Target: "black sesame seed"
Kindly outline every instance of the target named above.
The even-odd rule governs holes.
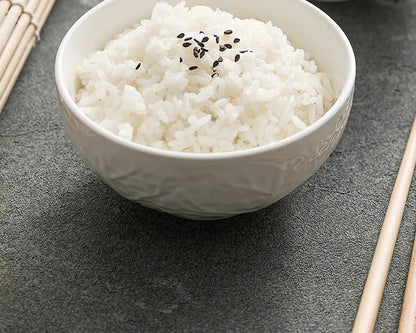
[[[214,73],[210,76],[213,78],[215,77],[215,75],[219,76],[219,74],[218,73]]]
[[[207,42],[209,39],[209,37],[204,37],[202,40],[203,43]]]
[[[218,59],[218,62],[223,62],[223,57],[220,56]]]
[[[141,67],[141,63],[138,63],[138,64],[135,69],[136,70],[137,70]]]
[[[209,52],[209,50],[205,48],[202,47],[201,50],[205,52]]]
[[[198,58],[199,55],[197,51],[195,49],[193,52],[194,57],[197,58]]]
[[[192,37],[188,37],[183,40],[186,41],[192,40]]]
[[[219,47],[219,51],[223,52],[227,49],[224,45],[220,45]]]
[[[226,35],[229,35],[233,33],[233,31],[231,30],[228,30],[224,31],[225,36]]]
[[[239,43],[240,41],[240,39],[239,38],[235,38],[233,42],[235,43]]]
[[[206,46],[201,42],[194,38],[194,40],[198,45],[199,46],[202,48]]]
[[[238,54],[235,56],[235,60],[233,61],[238,62],[240,59],[240,54]]]
[[[193,66],[189,67],[189,70],[194,70],[198,69],[198,66]]]
[[[186,35],[183,33],[181,33],[177,35],[177,38],[181,38],[180,39],[184,37]]]
[[[231,49],[232,47],[232,45],[230,44],[224,44],[224,45],[226,48]]]
[[[180,57],[180,63],[184,62],[183,61],[182,57]]]
[[[215,39],[216,39],[216,43],[219,44],[220,39],[218,35],[214,35]]]
[[[244,51],[241,51],[239,52],[243,54],[249,51],[247,50],[242,50]]]
[[[191,46],[191,43],[187,42],[185,43],[183,43],[183,47],[187,48],[187,47]]]
[[[213,64],[213,68],[217,67],[219,64],[219,63],[216,59]]]
[[[202,31],[198,32],[201,34],[204,34],[204,32]]]
[[[203,58],[206,52],[203,50],[202,51],[200,54],[200,58]]]

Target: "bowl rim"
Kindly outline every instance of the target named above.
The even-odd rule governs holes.
[[[332,18],[316,6],[304,0],[293,0],[307,7],[316,15],[318,15],[326,21],[335,31],[342,40],[348,54],[348,60],[349,69],[347,79],[336,102],[324,115],[311,125],[297,133],[284,139],[258,147],[230,152],[203,153],[178,152],[169,150],[165,150],[151,147],[124,139],[100,126],[81,112],[75,102],[71,97],[69,92],[64,83],[62,70],[63,66],[63,57],[69,43],[71,36],[76,33],[80,26],[104,6],[109,6],[117,0],[105,0],[89,10],[78,19],[69,29],[60,43],[55,60],[55,77],[57,90],[62,102],[66,105],[68,110],[85,126],[91,129],[97,134],[115,143],[139,152],[169,158],[191,160],[219,160],[233,158],[253,156],[281,148],[301,140],[310,135],[321,127],[328,121],[334,117],[347,101],[354,89],[356,73],[356,62],[354,52],[350,42],[344,32]]]

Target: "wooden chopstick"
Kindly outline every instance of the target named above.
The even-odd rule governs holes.
[[[18,49],[18,56],[14,57],[11,63],[10,70],[8,69],[9,73],[5,72],[8,74],[9,80],[0,82],[0,87],[3,93],[0,96],[0,112],[4,107],[11,92],[24,65],[36,40],[36,36],[33,36],[31,41],[27,45],[21,44]]]
[[[404,298],[399,326],[398,333],[416,332],[416,234],[415,237],[410,264],[408,276]]]
[[[40,0],[42,1],[37,9],[35,13],[35,20],[37,20],[38,26],[38,31],[40,31],[43,27],[46,22],[48,16],[55,2],[55,0]],[[29,0],[32,1],[39,1],[37,0]]]
[[[8,11],[10,7],[10,1],[0,0],[0,24],[1,24]]]
[[[16,50],[12,60],[10,62],[5,73],[0,81],[0,112],[4,107],[16,81],[29,55],[32,48],[36,41],[34,34],[34,26],[30,25]],[[35,17],[38,21],[38,32],[42,29],[51,10],[54,4],[55,0],[49,0],[46,6],[39,7],[35,14]]]
[[[15,6],[11,6],[1,25],[0,42],[0,53],[1,53],[10,37],[16,24],[23,12],[21,6]],[[25,5],[27,4],[27,0],[23,0],[21,4]]]
[[[6,60],[7,64],[6,68],[1,68],[2,64],[0,63],[1,70],[3,71],[3,76],[0,75],[0,112],[1,112],[6,103],[16,81],[36,41],[36,27],[32,24],[28,24],[25,29],[23,35],[17,34],[20,38],[17,44],[16,41],[12,42],[14,50],[13,55],[10,59]],[[30,0],[32,3],[31,8],[36,8],[34,15],[34,21],[38,24],[37,33],[41,30],[56,0]],[[9,47],[13,48],[7,44],[6,49]]]
[[[415,118],[406,147],[393,190],[383,224],[365,285],[355,320],[352,332],[372,332],[374,328],[388,273],[402,217],[414,171],[416,162],[416,118]]]
[[[28,28],[32,18],[27,14],[23,13],[20,17],[11,34],[9,39],[4,48],[0,56],[0,79],[1,79],[9,63],[13,56],[16,49],[21,41],[23,36]],[[41,0],[30,0],[27,6],[27,11],[35,14],[33,18],[37,21],[41,16],[38,12],[43,10],[40,8]],[[46,6],[48,0],[44,0],[43,5]],[[33,25],[33,31],[35,31],[35,27]]]
[[[39,21],[38,31],[40,31],[43,27],[46,22],[47,19],[50,13],[55,2],[55,0],[49,0],[47,4]]]

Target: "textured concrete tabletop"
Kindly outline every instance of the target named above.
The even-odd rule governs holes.
[[[337,21],[349,37],[356,52],[358,71],[355,100],[344,136],[333,154],[315,176],[286,198],[261,211],[217,222],[198,222],[184,220],[144,208],[121,197],[99,180],[84,163],[64,132],[54,85],[54,57],[60,41],[71,24],[91,6],[92,0],[58,0],[42,34],[42,39],[32,53],[0,118],[0,332],[96,332],[100,331],[187,332],[346,332],[351,329],[365,279],[416,108],[416,0],[364,0],[318,5]],[[415,229],[416,188],[412,185],[376,327],[377,332],[392,332],[397,329]]]

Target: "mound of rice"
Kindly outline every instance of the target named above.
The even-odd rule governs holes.
[[[184,152],[204,153],[237,151],[265,145],[288,137],[306,128],[322,116],[333,104],[336,97],[327,74],[318,72],[317,66],[302,49],[295,49],[281,30],[270,23],[265,23],[255,20],[234,18],[232,14],[202,6],[188,8],[183,2],[174,7],[161,2],[155,6],[151,19],[145,20],[128,29],[106,45],[104,50],[96,52],[84,60],[78,69],[81,86],[77,96],[77,104],[87,116],[104,128],[127,140],[155,148]]]

